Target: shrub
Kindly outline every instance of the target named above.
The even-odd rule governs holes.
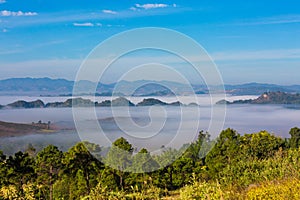
[[[298,179],[283,179],[285,180],[266,182],[265,183],[258,185],[260,186],[253,187],[249,189],[246,195],[246,199],[250,200],[261,199],[279,199],[283,200],[300,199],[300,180]]]
[[[209,182],[200,182],[195,180],[195,178],[193,178],[193,183],[190,185],[185,186],[185,187],[180,190],[180,199],[184,200],[199,199],[208,199],[213,200],[228,199],[231,197],[230,196],[229,192],[226,192],[222,190],[219,183],[217,182],[207,183]]]

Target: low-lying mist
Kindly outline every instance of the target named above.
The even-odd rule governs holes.
[[[0,137],[0,149],[7,154],[11,154],[19,150],[25,150],[30,143],[38,150],[50,144],[56,145],[62,150],[66,150],[73,145],[81,140],[87,140],[105,146],[109,146],[111,142],[120,137],[124,137],[138,149],[145,147],[149,150],[153,152],[163,147],[161,146],[179,148],[184,144],[189,143],[196,139],[200,130],[208,131],[211,120],[211,107],[204,103],[199,107],[201,116],[198,116],[197,107],[174,107],[170,106],[164,107],[159,106],[155,107],[133,107],[128,110],[124,107],[113,108],[113,112],[110,108],[96,108],[96,119],[90,109],[81,108],[81,112],[82,116],[81,120],[76,122],[79,132],[76,131],[71,108],[28,109],[14,109],[0,110],[0,120],[3,121],[23,123],[29,123],[41,120],[45,122],[51,121],[51,123],[63,129],[56,133],[45,133],[28,135],[16,137]],[[289,109],[280,105],[227,105],[226,116],[223,129],[230,127],[237,130],[240,134],[258,132],[263,129],[282,137],[289,137],[289,131],[291,127],[300,126],[300,110],[294,109]],[[223,124],[222,115],[213,117],[219,124]],[[160,97],[164,102],[173,101],[175,99]],[[190,103],[187,97],[180,99],[184,103]],[[203,97],[202,102],[208,102],[208,97]],[[220,134],[218,133],[211,133],[213,138]],[[133,98],[132,101],[140,101],[140,99]],[[239,97],[233,97],[235,100]]]

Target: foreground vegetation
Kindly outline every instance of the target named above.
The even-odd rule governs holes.
[[[146,149],[141,149],[138,153],[134,153],[134,147],[123,138],[116,140],[111,148],[106,152],[97,145],[86,142],[78,143],[66,152],[62,152],[56,147],[51,145],[38,152],[31,146],[24,152],[18,152],[14,155],[7,157],[0,151],[0,199],[83,199],[90,200],[113,199],[300,199],[300,128],[294,128],[290,130],[291,138],[285,139],[272,135],[265,131],[257,133],[241,135],[231,129],[224,130],[215,141],[210,141],[208,133],[200,132],[197,140],[190,145],[178,150],[166,149],[159,155],[150,155]],[[173,163],[154,172],[159,166],[165,166],[168,162]],[[182,154],[179,158],[173,161],[177,154]],[[121,153],[117,150],[121,149],[127,154]],[[214,144],[211,150],[208,148]]]

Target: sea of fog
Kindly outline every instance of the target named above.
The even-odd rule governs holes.
[[[28,144],[31,144],[39,150],[49,144],[53,144],[66,151],[69,147],[82,140],[93,142],[104,146],[108,146],[116,139],[120,137],[124,137],[138,149],[144,147],[153,152],[159,150],[162,146],[167,147],[173,147],[177,148],[194,140],[200,130],[210,130],[212,137],[217,137],[219,133],[219,129],[233,128],[241,134],[257,132],[262,130],[266,130],[279,136],[288,137],[290,128],[297,126],[300,127],[300,110],[288,108],[281,105],[228,105],[225,111],[222,105],[216,105],[214,104],[223,97],[216,95],[213,99],[208,95],[199,95],[195,97],[190,96],[174,97],[153,97],[169,103],[177,101],[187,104],[194,102],[199,103],[199,107],[154,106],[150,107],[115,107],[112,109],[107,107],[87,108],[77,108],[73,110],[69,108],[25,109],[4,109],[0,110],[0,121],[23,123],[28,123],[40,121],[46,122],[50,121],[54,125],[64,129],[55,133],[34,134],[15,137],[0,137],[0,147],[6,154],[10,154],[19,150],[24,150]],[[58,101],[64,101],[71,97],[48,97],[0,96],[0,104],[3,105],[19,100],[24,100],[28,101],[40,99],[46,103]],[[230,101],[241,99],[250,99],[257,98],[257,96],[227,96],[226,99]],[[104,100],[111,99],[111,97],[84,97],[100,102]],[[137,103],[148,97],[127,97],[134,103]],[[214,109],[215,114],[212,114]]]

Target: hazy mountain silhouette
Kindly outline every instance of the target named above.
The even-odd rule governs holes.
[[[134,82],[125,81],[121,81],[118,83],[107,84],[99,83],[99,84],[88,81],[81,81],[77,83],[80,93],[77,95],[84,95],[93,94],[91,88],[96,87],[96,95],[101,96],[113,95],[118,96],[126,95],[139,96],[162,96],[183,95],[187,95],[195,93],[198,94],[205,94],[209,93],[208,88],[202,84],[196,85],[194,84],[190,86],[185,84],[168,81],[161,81],[139,80]],[[52,79],[45,77],[47,78],[15,78],[0,80],[0,95],[64,95],[71,96],[73,89],[74,81],[63,79]],[[228,94],[239,95],[259,95],[265,92],[274,92],[278,91],[292,93],[300,92],[300,85],[285,86],[273,84],[247,83],[248,84],[230,85],[224,85],[225,89]],[[218,91],[217,87],[213,87],[216,93]]]

